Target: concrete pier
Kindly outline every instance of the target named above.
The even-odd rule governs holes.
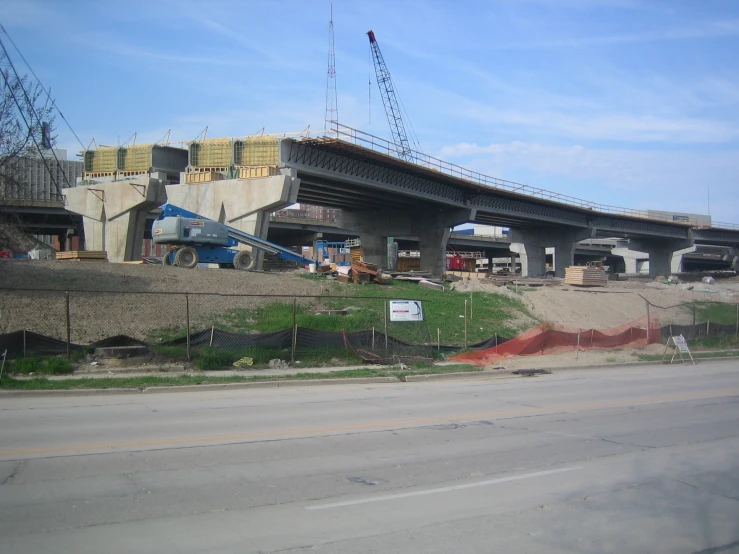
[[[114,181],[70,188],[62,190],[66,200],[66,207],[69,211],[82,215],[86,250],[106,250],[110,262],[136,261],[141,258],[147,215],[151,210],[166,202],[165,186],[167,181],[151,176],[143,176],[123,181]]]
[[[564,277],[566,267],[574,264],[574,253],[578,242],[592,237],[594,231],[590,229],[568,229],[564,230],[544,228],[536,229],[512,229],[510,234],[511,240],[510,250],[520,255],[521,269],[521,276],[526,277],[536,277],[546,273],[546,248],[553,247],[553,263],[555,276]]]
[[[392,210],[377,212],[362,211],[344,212],[341,227],[353,230],[358,233],[364,253],[365,260],[383,269],[387,269],[387,237],[417,236],[420,243],[420,259],[421,269],[439,277],[446,271],[446,251],[447,243],[453,227],[474,219],[474,210],[459,209],[451,210],[425,211],[421,213],[414,213]]]
[[[612,249],[612,254],[623,257],[626,268],[626,273],[639,273],[648,259],[648,273],[650,277],[669,276],[673,271],[673,254],[677,254],[681,260],[683,254],[694,252],[692,240],[647,239],[631,240],[627,243],[620,243]]]
[[[297,199],[299,180],[290,174],[247,179],[233,179],[192,184],[170,185],[166,187],[167,202],[261,238],[267,238],[270,212],[280,209],[295,203]],[[262,269],[263,251],[253,253],[256,269]],[[248,245],[238,245],[242,250],[252,250]]]

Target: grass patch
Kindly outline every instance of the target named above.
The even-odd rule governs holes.
[[[691,348],[719,349],[735,348],[739,347],[739,337],[734,335],[730,336],[700,337],[687,341]]]
[[[389,334],[401,340],[405,340],[403,335],[412,336],[424,335],[431,344],[436,344],[436,330],[439,329],[442,344],[462,345],[464,341],[464,316],[465,299],[472,307],[468,323],[468,342],[473,343],[489,338],[494,335],[511,336],[517,335],[520,330],[509,322],[517,313],[530,315],[523,302],[515,298],[494,293],[480,292],[467,293],[453,290],[442,291],[425,288],[409,282],[395,281],[391,287],[372,285],[361,286],[347,285],[339,288],[340,294],[347,295],[376,297],[376,299],[338,299],[327,297],[321,300],[329,309],[353,308],[351,316],[335,316],[342,319],[351,318],[361,319],[362,329],[374,328],[381,331],[384,327],[384,312],[386,299],[413,299],[425,301],[424,306],[425,323],[414,329],[407,323],[389,323]],[[334,316],[318,316],[326,318]]]
[[[309,372],[280,376],[255,375],[251,376],[232,376],[218,377],[195,375],[131,377],[95,378],[51,380],[45,378],[19,379],[3,376],[0,382],[0,388],[7,390],[56,390],[124,388],[139,389],[160,386],[175,386],[205,384],[225,384],[229,383],[284,380],[329,379],[395,376],[399,380],[409,375],[424,375],[463,372],[480,372],[483,368],[462,364],[411,368],[401,371],[395,370],[391,367],[369,367],[352,370],[339,370],[326,373]]]
[[[35,357],[28,357],[15,360],[6,364],[8,373],[25,374],[68,374],[72,373],[74,368],[71,362],[62,357],[50,356],[39,356]]]
[[[253,358],[253,365],[255,369],[268,366],[270,360],[277,359],[288,361],[291,357],[291,351],[274,347],[257,346],[238,349],[218,349],[207,347],[192,352],[195,365],[202,370],[232,369],[234,362],[244,357]],[[312,348],[296,350],[296,359],[305,365],[321,366],[326,365],[359,365],[363,361],[351,351],[344,348]]]
[[[712,352],[708,351],[704,352],[692,352],[693,358],[698,359],[717,358],[732,357],[739,356],[739,350],[729,351]],[[659,361],[663,359],[662,354],[639,354],[636,358],[640,361]],[[672,357],[672,353],[669,350],[664,359],[668,361]],[[683,358],[689,361],[690,357],[686,354],[683,354]],[[677,353],[674,359],[679,360],[679,356]]]
[[[687,312],[692,314],[695,308],[695,319],[696,323],[700,323],[708,321],[719,324],[736,324],[737,320],[737,308],[736,304],[720,303],[700,303],[699,302],[682,304],[682,309]]]
[[[159,356],[172,360],[186,361],[188,359],[187,354],[186,347],[181,346],[161,345],[153,345],[149,347]]]
[[[412,299],[424,301],[425,322],[388,322],[388,333],[399,340],[414,344],[436,344],[438,328],[442,344],[462,345],[464,341],[464,315],[465,299],[471,307],[471,315],[468,320],[468,343],[472,344],[497,334],[503,336],[515,336],[520,330],[510,321],[519,314],[530,315],[522,301],[500,294],[481,292],[466,293],[450,290],[440,291],[420,287],[414,283],[395,281],[391,287],[372,285],[361,286],[349,285],[332,288],[340,297],[329,295],[315,300],[314,304],[298,303],[294,322],[300,327],[333,332],[372,330],[382,334],[385,324],[385,302],[389,299]],[[198,323],[199,328],[214,325],[220,329],[240,333],[277,331],[291,328],[293,324],[293,307],[291,299],[284,302],[272,302],[249,308],[236,308]],[[349,315],[316,315],[317,309],[347,310]]]

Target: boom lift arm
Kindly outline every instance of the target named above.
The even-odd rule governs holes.
[[[239,269],[250,269],[252,262],[247,253],[232,249],[240,243],[277,255],[282,259],[306,265],[316,263],[312,260],[304,257],[285,247],[209,219],[199,214],[171,204],[166,204],[161,207],[161,212],[154,224],[152,230],[153,242],[161,244],[170,244],[179,246],[165,256],[165,264],[173,262],[177,265],[190,268],[197,266],[198,261],[228,265],[232,264]]]

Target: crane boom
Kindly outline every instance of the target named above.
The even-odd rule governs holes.
[[[399,147],[398,155],[403,159],[409,161],[413,161],[413,152],[410,146],[395,91],[394,85],[389,70],[388,70],[373,31],[371,30],[367,32],[369,38],[376,74],[377,83],[380,89],[386,115],[394,141]]]

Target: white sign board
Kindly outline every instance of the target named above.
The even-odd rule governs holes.
[[[681,353],[690,353],[685,339],[682,335],[672,337],[673,341],[675,345]]]
[[[683,335],[679,335],[677,336],[670,336],[667,341],[665,346],[665,350],[663,354],[662,362],[664,363],[668,348],[673,345],[674,349],[669,363],[672,364],[676,355],[679,355],[681,361],[684,361],[682,355],[684,353],[688,355],[695,366],[695,363],[686,341]]]
[[[423,313],[422,302],[418,300],[389,300],[390,317],[390,321],[423,321]]]

